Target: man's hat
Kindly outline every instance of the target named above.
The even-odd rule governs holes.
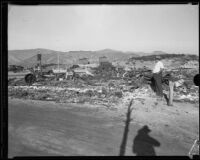
[[[151,131],[147,125],[146,125],[143,127],[144,131],[149,132]]]
[[[144,126],[137,132],[146,134],[150,132],[151,132],[151,131],[147,125]]]

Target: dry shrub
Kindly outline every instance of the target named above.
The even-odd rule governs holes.
[[[114,91],[114,95],[119,98],[122,98],[123,95],[121,91],[116,91],[115,93]]]

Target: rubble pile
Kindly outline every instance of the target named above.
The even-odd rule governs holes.
[[[24,79],[12,78],[11,77],[8,81],[8,85],[11,86],[26,86],[27,85]]]
[[[99,67],[93,68],[94,72],[92,73],[94,73],[96,78],[101,79],[110,79],[117,76],[116,67],[112,65],[113,64],[106,62],[108,63],[103,63],[98,66]]]
[[[199,91],[198,87],[194,85],[193,78],[195,75],[199,73],[199,68],[195,68],[189,69],[178,68],[171,71],[171,75],[173,78],[174,83],[175,81],[174,94],[174,101],[189,102],[194,103],[199,102]]]
[[[120,74],[120,77],[117,76],[117,71],[115,67],[107,63],[107,66],[101,65],[95,68],[94,74],[94,78],[79,78],[72,80],[67,79],[63,79],[59,81],[54,80],[56,79],[39,81],[31,86],[27,86],[24,79],[9,79],[8,84],[8,96],[10,97],[30,99],[39,100],[44,100],[55,101],[61,103],[81,103],[100,104],[109,107],[116,106],[120,103],[124,103],[128,102],[132,98],[144,99],[146,97],[151,97],[152,94],[154,94],[150,86],[151,82],[152,75],[151,71],[146,68],[141,68],[133,70],[128,71],[122,70],[123,74]],[[199,102],[199,96],[198,87],[194,86],[193,81],[193,77],[200,71],[197,69],[180,69],[169,70],[170,76],[166,73],[163,78],[163,87],[167,95],[169,89],[167,81],[171,75],[175,83],[174,94],[174,101],[195,102]]]
[[[132,98],[140,98],[151,97],[152,94],[154,94],[152,90],[149,85],[144,85],[141,87],[136,88],[132,85],[130,85],[125,82],[121,80],[111,80],[113,81],[103,82],[99,84],[92,85],[80,84],[78,85],[72,82],[68,83],[62,82],[44,86],[45,85],[31,86],[8,86],[8,96],[10,97],[30,99],[38,100],[42,100],[55,101],[61,103],[81,103],[100,104],[108,107],[117,105],[120,103],[124,103],[128,102]],[[198,102],[199,98],[198,88],[193,85],[190,89],[190,92],[188,92],[187,88],[182,86],[175,87],[174,96],[174,100],[181,101],[194,102]],[[168,91],[165,92],[168,94]]]
[[[181,86],[177,88],[175,88],[174,96],[174,100],[177,101],[185,102],[198,103],[199,101],[199,88],[197,86],[191,85],[191,87],[189,89],[183,86]]]
[[[155,95],[150,87],[151,86],[145,85],[143,87],[136,89],[131,92],[124,92],[122,100],[122,103],[127,104],[129,103],[132,98],[141,100],[145,100],[143,99],[147,97],[152,97],[152,95]]]
[[[121,91],[112,90],[105,87],[81,88],[75,88],[71,87],[67,88],[59,87],[37,86],[9,86],[8,89],[8,96],[11,97],[28,99],[39,100],[50,100],[62,103],[84,103],[86,102],[92,104],[102,104],[106,106],[111,106],[113,102],[114,103],[117,103],[120,97],[121,99],[122,95]]]

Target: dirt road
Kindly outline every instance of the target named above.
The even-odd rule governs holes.
[[[193,142],[194,136],[193,138],[190,132],[190,128],[188,128],[176,130],[176,135],[174,135],[169,123],[165,124],[161,121],[162,125],[158,123],[153,125],[153,121],[147,124],[146,121],[137,121],[133,118],[133,121],[128,124],[128,131],[127,126],[126,115],[127,109],[119,112],[115,111],[109,111],[108,109],[96,106],[92,107],[83,106],[79,105],[59,104],[52,102],[46,102],[29,100],[9,99],[8,111],[9,125],[8,147],[9,157],[20,156],[68,156],[89,155],[102,156],[107,155],[118,156],[120,151],[120,147],[125,149],[125,155],[136,155],[149,153],[149,155],[187,155],[188,152]],[[198,127],[198,122],[194,120],[195,124],[191,125],[193,134],[194,132],[194,128]],[[139,111],[133,110],[132,115],[136,118],[134,114],[140,115],[142,117]],[[198,109],[192,116],[198,116]],[[150,132],[144,130],[146,124]],[[147,121],[150,122],[153,118],[147,117]],[[125,146],[120,145],[126,141]],[[198,132],[198,128],[195,131]],[[126,133],[127,137],[124,136]]]

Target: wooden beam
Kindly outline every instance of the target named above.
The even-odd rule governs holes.
[[[168,104],[169,106],[173,106],[173,96],[174,86],[174,82],[170,81],[169,82],[169,100]]]

